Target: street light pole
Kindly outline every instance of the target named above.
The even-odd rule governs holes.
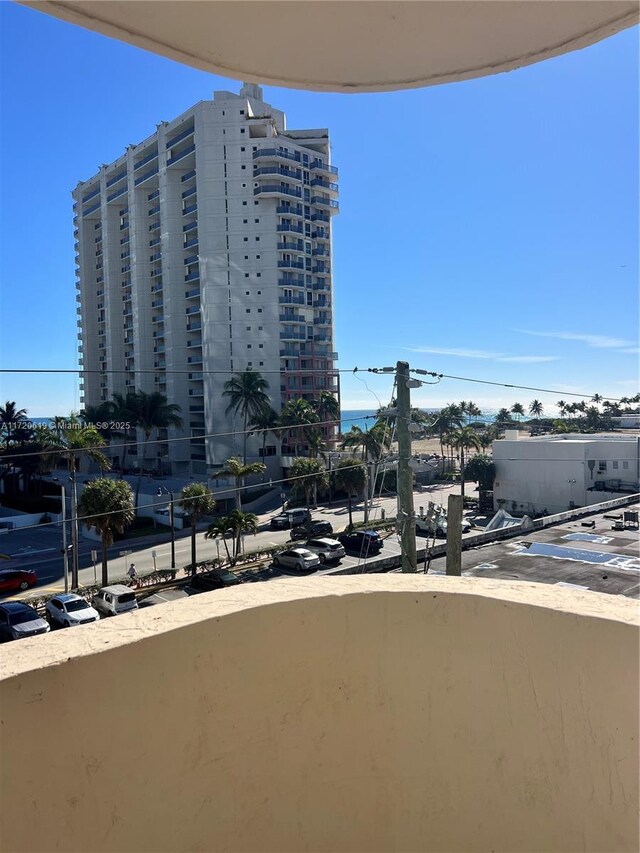
[[[67,532],[66,525],[66,493],[64,483],[59,483],[61,490],[62,523],[63,556],[64,586],[65,593],[68,593],[69,589],[68,564]]]
[[[158,486],[157,495],[160,496],[164,493],[168,494],[170,498],[169,508],[171,533],[171,568],[175,570],[175,538],[174,515],[174,495],[172,491],[163,486]]]

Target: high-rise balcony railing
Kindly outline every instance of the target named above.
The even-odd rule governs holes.
[[[306,300],[303,294],[293,294],[289,296],[281,296],[277,299],[279,304],[288,305],[306,305]]]
[[[188,128],[183,130],[179,133],[166,142],[166,146],[167,150],[172,149],[176,144],[190,136],[194,134],[194,125]]]
[[[338,168],[334,166],[328,164],[321,160],[317,159],[312,161],[309,168],[313,171],[318,172],[326,173],[334,176],[338,176],[339,172]]]
[[[325,213],[317,211],[312,212],[310,217],[311,221],[329,223],[331,218]]]
[[[253,159],[268,159],[285,160],[300,163],[302,166],[302,157],[300,153],[287,151],[281,148],[265,148],[253,152]]]
[[[278,260],[277,264],[278,268],[287,269],[305,269],[304,261],[300,260],[286,259]]]
[[[195,151],[195,144],[191,144],[175,154],[169,159],[167,161],[166,165],[170,166],[174,164],[190,154]]]
[[[280,223],[282,224],[278,224],[276,228],[277,232],[286,233],[297,233],[302,234],[304,233],[304,229],[302,225],[297,225],[285,223]]]
[[[267,185],[256,187],[253,191],[254,195],[280,196],[281,195],[302,198],[302,188],[283,185]]]
[[[281,340],[294,340],[305,341],[307,340],[307,336],[305,332],[285,331],[281,331],[279,336]]]
[[[134,179],[134,186],[138,186],[146,181],[150,178],[158,174],[158,168],[157,163],[156,165],[144,173]]]
[[[320,205],[329,208],[332,213],[338,212],[339,207],[339,203],[336,201],[323,196],[311,196],[311,205]]]
[[[304,252],[305,246],[304,241],[300,240],[296,241],[292,240],[288,242],[277,242],[277,249],[281,251],[295,251]]]
[[[304,216],[304,210],[303,205],[299,204],[292,204],[288,202],[283,204],[278,204],[276,208],[276,213],[283,215],[286,215],[302,217]]]
[[[319,178],[313,178],[310,182],[310,187],[318,187],[323,189],[327,191],[337,193],[339,189],[338,184],[334,182],[330,182],[318,177]]]
[[[300,276],[299,278],[294,277],[284,276],[278,280],[278,285],[281,287],[290,287],[303,288],[307,285],[305,285],[304,277]]]
[[[298,181],[302,180],[302,171],[299,169],[291,169],[287,167],[277,166],[272,167],[266,167],[258,168],[254,167],[253,176],[255,178],[259,178],[262,176],[281,176],[293,179]]]
[[[148,163],[158,158],[158,151],[154,150],[147,154],[140,160],[135,163],[133,167],[135,172],[136,171]]]

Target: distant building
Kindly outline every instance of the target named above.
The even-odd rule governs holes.
[[[517,431],[509,430],[504,439],[493,442],[493,458],[496,468],[494,487],[494,508],[517,514],[557,513],[575,507],[591,505],[639,491],[639,453],[640,437],[636,435],[602,435],[562,434],[519,440]]]
[[[83,405],[94,406],[135,389],[161,392],[181,407],[187,441],[168,442],[165,430],[158,437],[166,440],[142,453],[128,452],[129,462],[178,474],[212,474],[232,455],[242,453],[241,419],[225,413],[228,401],[222,396],[224,381],[249,368],[261,372],[270,385],[271,404],[276,411],[292,396],[316,400],[321,390],[339,394],[333,331],[331,221],[338,208],[337,168],[331,164],[328,129],[287,130],[284,113],[265,103],[259,85],[243,85],[240,94],[215,91],[213,100],[199,102],[173,121],[160,123],[155,133],[76,187],[73,193],[77,273],[78,327]],[[278,473],[280,443],[269,432],[265,454],[272,473]],[[262,436],[248,440],[249,462],[262,458]],[[332,439],[337,427],[327,426],[324,437]]]

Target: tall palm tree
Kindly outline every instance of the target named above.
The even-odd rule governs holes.
[[[365,450],[364,449],[364,440],[365,432],[358,425],[352,425],[351,429],[347,433],[343,435],[343,440],[340,446],[343,449],[350,449],[354,450],[358,448],[362,448],[362,458],[364,459]]]
[[[120,468],[124,472],[128,445],[136,445],[135,432],[137,417],[135,410],[136,406],[136,391],[129,391],[125,396],[117,392],[112,395],[112,401],[108,401],[112,407],[112,414],[114,421],[123,424],[131,424],[130,429],[114,430],[113,435],[122,438],[121,454],[118,454],[120,461]]]
[[[535,399],[529,404],[529,414],[537,418],[543,414],[543,404],[539,400]]]
[[[135,510],[132,491],[128,482],[106,478],[99,478],[86,484],[78,503],[78,513],[86,527],[92,527],[101,535],[102,545],[102,586],[108,585],[108,571],[107,550],[113,543],[113,531],[122,533],[135,520]],[[77,588],[77,577],[72,586]]]
[[[257,433],[260,433],[262,438],[262,458],[264,462],[266,455],[266,444],[268,433],[271,432],[279,439],[281,432],[279,428],[279,418],[278,414],[271,406],[267,406],[252,417],[250,424],[250,428]],[[262,479],[264,480],[264,474]]]
[[[269,384],[260,373],[249,368],[242,372],[234,374],[231,379],[225,382],[223,394],[230,401],[225,413],[241,414],[243,420],[243,463],[247,463],[247,451],[248,425],[250,420],[269,407],[271,401],[267,392]]]
[[[181,496],[179,502],[180,506],[189,516],[191,528],[191,560],[192,574],[196,574],[196,524],[198,520],[204,516],[212,513],[216,506],[216,502],[210,489],[204,483],[193,483],[189,484],[182,489]]]
[[[464,498],[465,474],[464,470],[465,466],[465,451],[472,449],[479,451],[482,446],[479,436],[470,426],[465,426],[452,435],[452,446],[460,451],[460,466],[461,494]]]
[[[323,465],[319,460],[306,457],[295,458],[289,470],[289,475],[292,481],[292,492],[297,495],[304,494],[306,506],[317,506],[317,494],[318,488],[326,488],[328,484],[328,473]]]
[[[310,457],[313,459],[317,459],[318,455],[326,448],[327,444],[322,431],[319,427],[309,426],[304,432],[305,438],[309,449]]]
[[[301,398],[287,400],[280,413],[280,424],[284,427],[288,427],[290,431],[294,436],[294,449],[296,457],[302,455],[300,451],[304,443],[305,434],[305,429],[310,425],[318,423],[318,417],[313,407],[309,401]]]
[[[318,399],[311,402],[311,404],[320,422],[333,421],[340,422],[340,407],[337,399],[333,393],[325,390],[321,390],[318,395]]]
[[[557,406],[559,410],[560,416],[563,417],[565,416],[567,408],[567,404],[565,400],[560,400],[557,402]]]
[[[225,467],[216,473],[216,477],[231,477],[235,480],[236,502],[236,509],[242,511],[241,494],[241,487],[245,478],[251,474],[264,472],[266,466],[260,462],[245,464],[236,457],[232,457],[226,461]]]
[[[591,399],[591,403],[592,402],[597,405],[596,406],[603,402],[603,398],[601,394],[595,393]]]
[[[519,422],[525,414],[525,410],[521,403],[516,402],[512,405],[511,409],[511,413],[517,416]]]
[[[177,404],[169,404],[165,395],[159,392],[152,392],[136,391],[135,393],[128,395],[125,401],[126,406],[131,413],[131,424],[143,430],[145,441],[145,447],[142,455],[144,460],[146,450],[153,430],[171,427],[181,428],[184,424],[180,415],[181,407]],[[142,478],[142,465],[136,488],[135,498],[137,507]]]

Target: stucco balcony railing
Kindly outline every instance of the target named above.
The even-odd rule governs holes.
[[[2,767],[3,845],[5,850],[162,851],[467,851],[638,851],[638,697],[639,659],[637,603],[624,598],[533,584],[460,578],[390,575],[283,580],[213,592],[86,626],[13,643],[2,652],[1,702],[4,730]]]

